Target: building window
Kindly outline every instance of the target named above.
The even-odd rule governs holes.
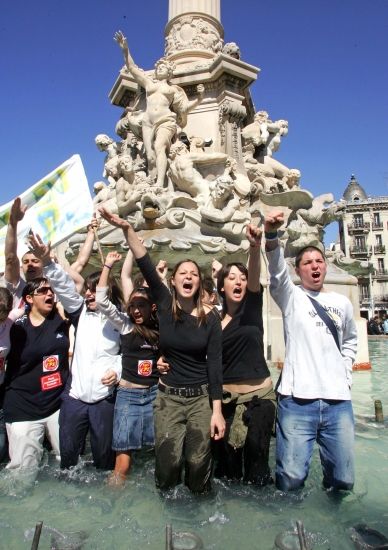
[[[355,246],[360,249],[365,249],[365,237],[363,236],[356,236],[355,239]]]
[[[378,272],[383,273],[385,268],[384,263],[384,259],[382,258],[378,258],[378,267],[377,265]]]
[[[366,283],[360,283],[359,286],[360,298],[363,300],[368,300],[369,298],[369,285]]]
[[[377,234],[376,237],[376,245],[378,246],[382,246],[383,242],[382,244],[382,236],[381,234]]]
[[[375,212],[374,215],[373,221],[374,225],[379,226],[381,222],[380,219],[380,214],[379,212]]]
[[[353,220],[354,226],[357,227],[361,227],[364,225],[363,214],[355,214]]]

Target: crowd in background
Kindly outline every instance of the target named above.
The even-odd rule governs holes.
[[[380,315],[376,314],[368,320],[367,325],[367,331],[368,335],[388,335],[388,318],[387,314]]]

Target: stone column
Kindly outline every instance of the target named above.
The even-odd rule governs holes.
[[[220,20],[220,0],[169,0],[169,19],[165,31],[165,55],[178,64],[201,59],[207,59],[212,58],[222,50],[224,32]]]
[[[191,13],[195,12],[209,15],[220,21],[220,0],[169,0],[169,21],[174,18],[185,13]]]

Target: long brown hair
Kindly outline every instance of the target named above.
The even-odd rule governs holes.
[[[129,306],[133,297],[136,295],[139,295],[143,297],[149,302],[151,306],[155,305],[150,289],[145,287],[137,287],[132,291],[128,300],[127,307],[128,314],[130,318],[133,323],[133,331],[143,338],[149,344],[153,346],[159,346],[159,327],[157,319],[155,312],[151,311],[150,319],[147,322],[140,325],[135,323],[131,315]]]
[[[191,263],[196,266],[199,276],[199,287],[197,291],[194,296],[194,302],[197,312],[198,323],[199,327],[202,323],[206,323],[206,313],[204,308],[202,299],[203,293],[202,275],[201,270],[198,264],[194,261],[190,259],[184,259],[176,264],[172,271],[171,280],[174,278],[180,266],[184,263]],[[179,321],[181,317],[182,311],[178,304],[178,301],[175,288],[171,283],[172,305],[172,313],[174,321]]]

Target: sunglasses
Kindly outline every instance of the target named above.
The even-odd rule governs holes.
[[[50,291],[53,295],[54,293],[53,289],[49,286],[44,286],[37,288],[35,292],[32,294],[37,295],[47,295]]]

